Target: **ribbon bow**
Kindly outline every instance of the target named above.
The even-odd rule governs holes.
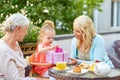
[[[62,48],[58,47],[57,47],[55,51],[56,53],[63,52]]]

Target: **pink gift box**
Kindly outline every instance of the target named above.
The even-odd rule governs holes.
[[[58,51],[48,51],[46,57],[46,61],[50,63],[56,64],[58,62],[63,62],[61,61],[65,62],[68,62],[68,58],[69,56],[68,52],[63,51],[61,50],[62,51],[56,50]]]

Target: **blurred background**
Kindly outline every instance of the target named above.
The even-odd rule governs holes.
[[[112,53],[111,51],[111,47],[112,47],[114,41],[120,39],[120,0],[0,0],[0,25],[1,27],[1,23],[9,16],[14,13],[21,13],[28,17],[31,21],[30,28],[28,31],[28,35],[26,36],[24,40],[21,44],[28,43],[36,43],[39,30],[42,25],[43,22],[47,19],[54,21],[56,28],[55,26],[56,32],[56,36],[55,40],[57,40],[59,45],[63,47],[65,50],[70,51],[70,45],[71,39],[73,36],[72,32],[73,30],[72,26],[74,18],[75,18],[78,16],[83,14],[86,15],[90,16],[94,22],[96,31],[104,37],[106,44],[106,46],[105,44],[107,50]],[[3,34],[0,29],[0,37],[1,37],[5,34]]]
[[[74,18],[75,18],[80,15],[84,14],[90,16],[93,20],[96,15],[97,14],[93,11],[98,10],[96,11],[101,12],[103,11],[101,5],[104,5],[104,0],[0,0],[0,23],[2,23],[5,19],[6,18],[10,15],[17,12],[21,13],[25,15],[31,20],[31,24],[34,26],[39,27],[41,27],[42,23],[47,19],[53,20],[55,22],[56,28],[56,32],[58,35],[61,34],[71,34],[72,32],[72,25]],[[105,1],[110,1],[111,3],[111,0],[107,0]]]

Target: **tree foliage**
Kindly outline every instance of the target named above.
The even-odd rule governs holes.
[[[11,14],[18,12],[25,14],[31,21],[33,24],[34,25],[40,27],[44,20],[49,19],[54,21],[56,26],[56,30],[57,34],[73,33],[72,32],[72,25],[74,18],[82,14],[85,14],[91,17],[92,19],[93,17],[93,10],[95,9],[99,9],[97,10],[102,11],[100,7],[100,6],[103,1],[104,0],[0,0],[0,22],[1,22]]]

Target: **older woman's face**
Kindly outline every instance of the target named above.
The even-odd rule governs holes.
[[[17,37],[17,41],[23,41],[23,40],[25,36],[26,34],[27,36],[27,32],[28,26],[26,26],[24,27],[19,29]]]
[[[73,27],[73,31],[76,38],[78,39],[82,39],[82,31],[79,31],[81,30],[77,27]]]

